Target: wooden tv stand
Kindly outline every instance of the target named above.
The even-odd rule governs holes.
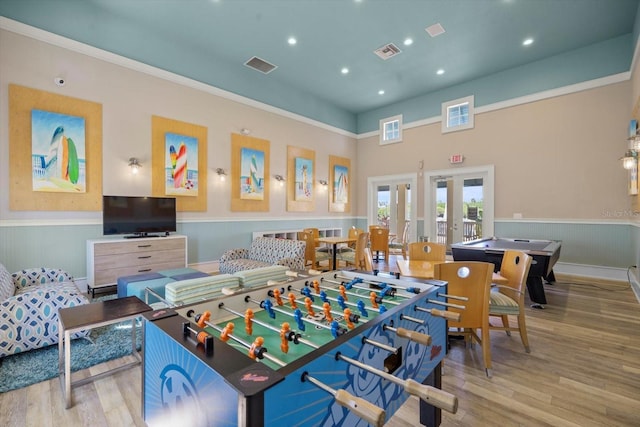
[[[175,268],[182,268],[187,266],[187,237],[182,235],[171,235],[158,237],[148,237],[129,239],[123,237],[96,239],[87,240],[87,291],[94,296],[96,289],[106,288],[116,285],[118,277],[151,272]]]

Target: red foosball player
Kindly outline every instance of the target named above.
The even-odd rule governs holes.
[[[277,288],[273,290],[273,294],[277,304],[282,307],[283,303],[281,296],[281,291]]]
[[[263,337],[257,337],[251,345],[248,352],[249,357],[255,360],[256,358],[261,359],[264,357],[263,354],[267,350],[263,347],[264,341]]]
[[[196,315],[195,319],[196,323],[200,328],[204,328],[206,326],[206,322],[210,320],[211,314],[209,311],[204,311],[202,314]]]
[[[348,298],[346,292],[346,287],[344,285],[340,285],[339,287],[339,291],[340,295],[344,298],[345,301],[348,301]]]
[[[230,321],[223,329],[221,332],[220,339],[225,342],[226,342],[230,339],[229,335],[233,334],[234,324]]]
[[[281,350],[284,354],[288,353],[289,345],[288,337],[290,330],[291,332],[290,326],[288,322],[283,322],[281,326],[280,334],[281,342]]]
[[[306,297],[304,301],[305,301],[305,305],[307,309],[309,315],[313,317],[315,314],[314,310],[313,310],[311,298],[307,297]]]
[[[330,310],[331,310],[331,307],[329,303],[327,302],[326,301],[323,305],[323,309],[324,315],[326,320],[330,322],[333,320]]]
[[[355,326],[351,319],[352,319],[352,314],[350,309],[349,308],[345,308],[347,309],[344,309],[344,317],[347,324],[348,329],[353,329]]]
[[[289,293],[288,296],[289,301],[292,309],[297,309],[297,304],[295,298],[295,294],[293,293]]]
[[[248,336],[252,335],[252,326],[253,322],[254,314],[253,310],[249,308],[250,309],[246,309],[244,321],[245,321],[245,329]]]
[[[320,293],[320,285],[318,280],[314,280],[312,284],[313,284],[313,287],[317,295],[318,294]]]
[[[377,296],[378,295],[374,292],[371,292],[370,295],[370,299],[372,306],[374,309],[378,309]]]

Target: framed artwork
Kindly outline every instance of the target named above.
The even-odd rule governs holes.
[[[152,115],[152,195],[160,197],[170,195],[176,198],[176,211],[207,211],[207,144],[208,136],[206,127]]]
[[[269,153],[270,145],[269,141],[235,133],[230,136],[232,141],[231,178],[231,211],[269,211]]]
[[[198,196],[198,140],[194,137],[168,132],[165,135],[165,195]]]
[[[87,211],[100,211],[102,207],[102,110],[101,104],[11,84],[9,88],[9,172],[10,210]]]
[[[287,146],[287,172],[288,176],[287,187],[287,211],[297,212],[314,211],[315,209],[314,191],[315,187],[315,151],[292,146]]]
[[[351,195],[350,186],[351,178],[350,163],[350,159],[334,156],[329,156],[329,183],[330,187],[329,200],[329,212],[350,212],[350,199]]]
[[[32,165],[32,179],[33,191],[83,193],[86,189],[85,134],[85,121],[83,117],[74,116],[35,109],[31,113]]]

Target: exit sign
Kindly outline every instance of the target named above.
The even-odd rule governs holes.
[[[451,164],[456,164],[463,163],[463,160],[464,158],[462,154],[455,154],[450,157],[449,160]]]

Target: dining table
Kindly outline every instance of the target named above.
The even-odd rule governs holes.
[[[337,255],[338,245],[341,244],[355,243],[358,239],[356,237],[340,236],[333,236],[329,237],[322,237],[317,239],[317,241],[323,243],[327,244],[332,245],[332,262],[331,269],[335,271],[337,264]]]
[[[434,272],[435,264],[446,262],[454,262],[452,261],[433,261],[398,259],[396,262],[401,276],[411,277],[423,279],[434,279]],[[508,283],[508,279],[498,273],[493,272],[492,283],[503,285]]]

